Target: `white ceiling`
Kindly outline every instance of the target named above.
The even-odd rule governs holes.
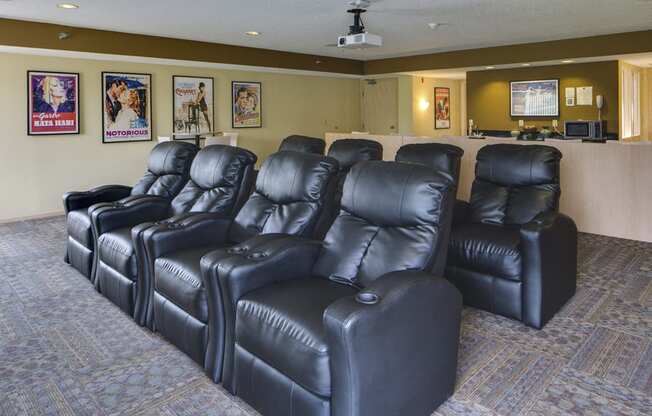
[[[440,51],[463,49],[652,29],[652,0],[373,0],[368,12],[363,17],[368,30],[384,37],[384,47],[364,50],[343,50],[325,45],[335,42],[338,35],[346,34],[352,19],[346,12],[348,0],[243,0],[66,0],[81,6],[78,10],[61,10],[55,5],[65,0],[0,0],[0,17],[30,20],[93,28],[197,40],[365,60]],[[262,36],[255,38],[245,36],[243,32],[251,30],[262,32]],[[430,22],[448,23],[434,30],[426,25]]]

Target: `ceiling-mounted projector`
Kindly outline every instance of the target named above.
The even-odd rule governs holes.
[[[366,32],[364,33],[356,34],[344,36],[339,36],[337,46],[343,48],[361,48],[378,47],[382,46],[382,38],[383,37]]]
[[[349,28],[349,33],[345,36],[338,37],[337,47],[344,48],[361,48],[378,47],[382,46],[382,36],[372,34],[366,31],[361,16],[362,13],[366,12],[366,10],[361,8],[355,8],[346,11],[354,15],[354,23]]]

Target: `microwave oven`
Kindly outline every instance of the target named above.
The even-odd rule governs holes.
[[[576,121],[565,121],[564,136],[567,139],[599,140],[604,138],[604,121],[594,121],[578,120]]]

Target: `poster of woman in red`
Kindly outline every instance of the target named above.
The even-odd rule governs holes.
[[[28,71],[28,135],[47,135],[70,134],[79,134],[79,73],[64,73]]]

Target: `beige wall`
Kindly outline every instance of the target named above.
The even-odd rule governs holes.
[[[642,74],[641,95],[641,115],[642,131],[641,137],[645,140],[652,141],[652,69],[645,69]]]
[[[361,107],[361,126],[362,130],[372,132],[378,132],[381,134],[397,134],[399,126],[399,83],[398,78],[394,77],[388,78],[381,78],[370,80],[360,80]]]
[[[42,215],[62,211],[61,194],[68,190],[83,190],[96,185],[115,183],[133,184],[143,173],[148,153],[155,142],[101,144],[101,94],[100,75],[102,71],[141,72],[152,74],[153,92],[153,135],[167,135],[171,132],[172,102],[171,87],[172,75],[211,76],[215,78],[215,121],[218,129],[230,131],[230,82],[234,80],[262,82],[263,129],[240,129],[240,145],[253,151],[262,159],[275,150],[281,138],[294,133],[322,137],[326,131],[350,131],[360,129],[359,80],[341,78],[170,66],[149,64],[38,56],[17,54],[0,54],[0,90],[3,98],[0,102],[0,123],[2,130],[0,141],[0,182],[4,197],[0,206],[0,221]],[[81,134],[62,136],[26,136],[26,73],[27,69],[80,72]]]
[[[413,89],[412,98],[412,106],[413,134],[417,136],[441,137],[448,136],[459,136],[461,133],[461,121],[460,123],[462,101],[461,97],[462,81],[458,80],[444,79],[424,78],[414,76],[412,82]],[[445,87],[450,88],[451,118],[451,129],[435,129],[434,110],[435,112],[434,91],[435,87]],[[420,106],[420,102],[425,99],[429,104],[428,108],[424,111]]]

